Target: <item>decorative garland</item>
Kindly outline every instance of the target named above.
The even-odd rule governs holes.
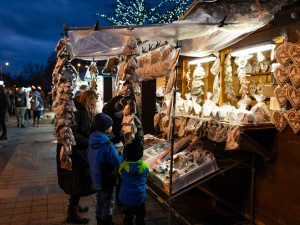
[[[73,59],[72,46],[67,42],[66,38],[62,38],[58,43],[55,50],[57,51],[57,63],[52,75],[53,88],[52,91],[53,101],[52,108],[55,112],[54,127],[54,134],[57,138],[60,145],[61,143],[60,159],[61,167],[68,170],[72,170],[72,162],[69,156],[72,152],[72,146],[76,144],[72,131],[70,127],[71,126],[75,125],[74,116],[73,112],[75,107],[74,108],[73,95],[73,91],[75,87],[77,76],[77,71],[71,63],[72,57]]]

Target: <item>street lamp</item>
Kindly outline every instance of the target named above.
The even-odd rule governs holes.
[[[81,64],[79,62],[77,65],[78,74],[79,73],[79,69],[81,66]]]
[[[1,76],[0,80],[2,80],[2,78],[3,68],[1,64],[0,69]],[[5,62],[5,66],[9,66],[11,64],[9,62]]]

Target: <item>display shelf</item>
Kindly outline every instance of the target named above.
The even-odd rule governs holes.
[[[221,157],[221,159],[216,161],[219,165],[219,170],[204,177],[177,191],[171,194],[167,191],[162,186],[158,184],[154,181],[148,178],[147,184],[147,188],[148,192],[153,196],[165,207],[169,209],[172,214],[175,218],[179,220],[183,223],[188,225],[192,224],[186,218],[175,210],[173,206],[168,203],[168,198],[174,199],[179,197],[193,189],[217,177],[218,176],[223,175],[228,171],[235,168],[243,165],[247,165],[247,161],[249,161],[249,158],[244,158],[237,160],[226,157]],[[236,208],[227,202],[223,201],[222,203],[226,205],[230,208],[235,209],[235,212],[237,212]]]
[[[261,72],[259,73],[246,73],[247,75],[256,76],[270,75],[271,75],[271,72]]]
[[[226,159],[232,161],[229,164],[227,160],[227,165],[223,164],[224,165],[219,166],[219,170],[216,171],[205,176],[186,186],[181,189],[171,193],[172,198],[175,198],[183,194],[200,185],[216,177],[217,176],[224,174],[225,172],[229,170],[245,163],[246,159],[237,160],[233,159],[227,159],[229,158]],[[148,178],[148,180],[147,185],[154,186],[160,190],[160,191],[166,195],[169,195],[169,192],[161,185],[156,182],[156,180],[151,179],[151,175],[149,180]],[[218,160],[217,163],[218,165]]]

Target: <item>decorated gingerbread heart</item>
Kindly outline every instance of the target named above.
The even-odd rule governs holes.
[[[275,57],[276,59],[281,65],[286,66],[288,65],[291,60],[289,49],[290,51],[290,49],[293,45],[294,44],[288,42],[284,44],[283,44],[277,48],[276,52],[275,53]]]
[[[297,111],[293,109],[289,110],[284,114],[284,115],[288,122],[294,133],[297,134],[300,130],[300,111]]]
[[[300,45],[293,44],[295,45],[292,45],[289,49],[290,58],[292,59],[293,63],[297,65],[298,66],[300,66]]]
[[[284,116],[284,111],[282,110],[277,110],[273,112],[273,119],[275,124],[277,128],[280,132],[283,132],[284,130],[288,125],[288,123],[285,117]]]
[[[281,109],[282,108],[286,105],[288,99],[287,96],[287,90],[289,86],[290,85],[286,85],[283,87],[278,86],[275,90],[275,95],[278,103]]]
[[[282,66],[277,66],[274,71],[274,76],[277,82],[280,86],[283,86],[288,82],[289,78],[289,71],[287,66],[286,68]]]
[[[294,88],[296,87],[289,86],[287,90],[287,94],[289,102],[290,102],[294,109],[298,109],[300,106],[300,89]]]
[[[289,78],[294,87],[296,87],[297,88],[300,84],[300,68],[298,67],[294,64],[292,65],[290,65],[289,68]]]

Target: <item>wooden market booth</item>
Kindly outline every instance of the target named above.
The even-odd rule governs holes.
[[[261,130],[255,131],[250,135],[269,152],[268,156],[262,156],[263,163],[259,165],[256,175],[255,182],[255,218],[257,224],[269,224],[276,225],[282,224],[291,225],[300,223],[300,194],[299,190],[300,186],[299,178],[300,174],[300,141],[299,134],[295,134],[289,126],[284,132],[276,132],[275,137],[272,130],[267,134]],[[275,42],[277,47],[283,43],[283,34],[287,35],[288,41],[294,43],[299,42],[300,32],[300,19],[290,17],[293,12],[300,12],[300,5],[286,5],[275,16],[271,23],[263,27],[236,43],[220,51],[221,68],[220,73],[220,85],[221,93],[219,103],[221,105],[226,102],[236,104],[232,100],[228,99],[225,93],[224,74],[224,62],[226,55],[236,49],[248,47],[261,43],[268,42]],[[217,200],[225,199],[234,204],[234,202],[230,193],[231,186],[239,185],[239,181],[227,185],[223,182],[215,182],[210,185],[199,188],[211,195]],[[265,103],[270,107],[270,103],[271,97],[274,97],[274,90],[277,86],[273,73],[270,68],[267,72],[254,73],[250,76],[258,83],[261,78],[268,87],[264,90],[267,96]],[[188,69],[188,62],[195,58],[181,56],[179,62],[182,68],[181,76],[178,76],[178,82],[183,96],[188,91],[186,76]],[[207,73],[204,83],[205,93],[214,91],[212,86],[214,77],[209,71],[213,62],[203,64]],[[189,14],[206,3],[195,1],[182,17],[183,19]],[[251,212],[250,208],[251,199],[245,199],[246,205],[242,210],[244,215],[249,218]],[[239,81],[237,76],[233,76],[233,86],[236,93],[239,91]],[[237,68],[232,59],[233,72]],[[253,98],[252,106],[256,103]],[[227,193],[220,189],[229,190]],[[222,187],[216,188],[220,183]],[[221,180],[226,181],[226,179],[221,178]]]
[[[258,127],[254,126],[243,126],[243,140],[240,145],[241,149],[246,151],[228,152],[224,152],[224,145],[219,145],[215,143],[210,143],[211,150],[216,153],[220,152],[225,154],[225,158],[231,156],[236,156],[241,152],[251,152],[246,160],[250,161],[247,165],[252,172],[249,177],[248,187],[250,182],[252,187],[247,189],[250,195],[238,195],[245,198],[239,200],[239,204],[242,200],[246,206],[238,205],[239,210],[247,217],[251,219],[251,224],[255,223],[272,224],[298,224],[300,219],[297,213],[300,209],[299,200],[299,183],[297,180],[297,174],[299,177],[299,152],[297,152],[300,144],[299,135],[293,133],[289,127],[284,133],[277,133],[273,124]],[[300,26],[299,19],[291,19],[290,16],[292,11],[297,9],[287,6],[277,13],[273,21],[269,24],[248,36],[247,31],[242,37],[244,38],[231,46],[220,50],[220,95],[219,106],[228,101],[225,94],[224,69],[223,65],[226,58],[227,54],[241,47],[244,48],[259,43],[267,41],[275,41],[277,46],[281,44],[282,28],[286,31],[290,42],[296,42],[298,37],[295,32]],[[207,185],[201,180],[188,187],[186,191],[202,184],[200,189],[212,196],[218,201],[228,202],[235,206],[234,196],[239,189],[232,188],[232,186],[238,187],[240,179],[237,176],[234,180],[226,175],[227,168],[234,169],[235,165],[244,165],[244,159],[238,159],[238,163],[219,171],[217,175],[224,175],[224,177],[214,176]],[[158,87],[165,87],[167,81],[161,77],[154,80],[142,81],[141,87],[142,91],[141,100],[144,119],[143,123],[147,133],[153,133],[153,117],[155,113],[155,94]],[[188,63],[196,58],[191,56],[180,56],[177,69],[177,86],[184,98],[188,88],[186,77],[188,69]],[[209,71],[214,62],[203,63],[206,73],[204,80],[204,97],[206,97],[206,93],[214,91],[212,85],[214,80],[214,76]],[[271,70],[262,73],[250,74],[256,82],[262,79],[267,84],[272,88],[271,82],[273,82]],[[183,20],[190,14],[207,4],[199,1],[195,1],[182,17]],[[139,28],[133,30],[131,26],[124,27],[114,32],[121,34],[129,35],[134,32],[138,37]],[[233,76],[232,86],[236,93],[239,91],[238,78]],[[269,107],[272,93],[265,102]],[[234,60],[230,59],[235,72]],[[231,104],[235,105],[237,101],[230,100]],[[252,101],[251,103],[252,107],[256,101]],[[255,178],[255,168],[258,168]],[[109,86],[113,84],[108,80]],[[115,50],[115,46],[109,48]],[[174,94],[177,88],[173,88]],[[257,163],[253,163],[256,157]],[[178,192],[176,196],[182,195]],[[192,71],[196,67],[191,67]],[[263,166],[263,170],[259,169]],[[221,181],[222,186],[219,186]],[[231,183],[227,182],[229,179]]]

